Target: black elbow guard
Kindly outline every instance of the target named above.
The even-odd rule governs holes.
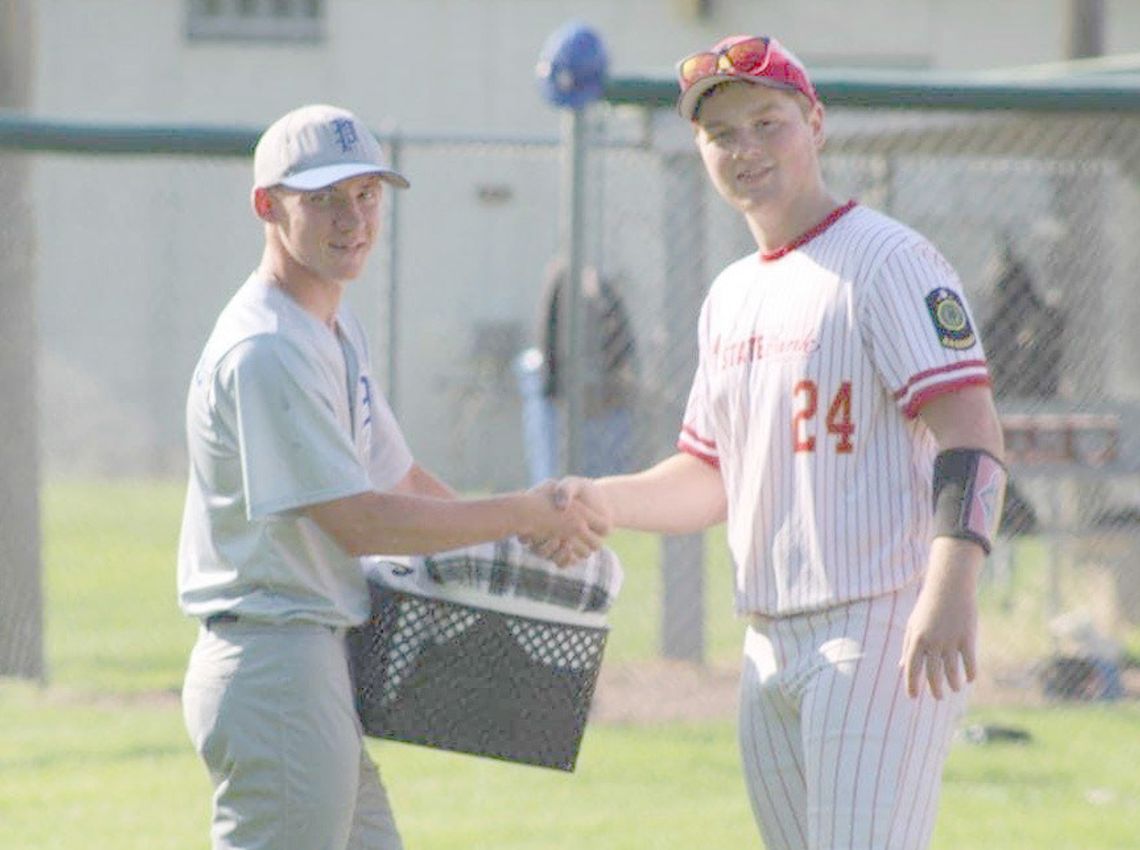
[[[933,479],[934,535],[952,537],[975,541],[988,555],[998,530],[1008,474],[1003,464],[987,451],[979,449],[955,448],[940,452],[935,459]]]

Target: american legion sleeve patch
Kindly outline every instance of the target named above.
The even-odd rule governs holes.
[[[975,344],[976,338],[964,305],[958,294],[948,289],[939,288],[930,292],[925,299],[939,342],[943,347],[955,349],[967,349]]]

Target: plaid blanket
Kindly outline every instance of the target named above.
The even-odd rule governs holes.
[[[611,607],[621,587],[623,576],[619,560],[609,549],[602,548],[577,564],[563,568],[534,554],[515,537],[423,557],[424,568],[431,579],[441,584],[458,584],[499,596],[515,596],[586,612],[605,612]]]

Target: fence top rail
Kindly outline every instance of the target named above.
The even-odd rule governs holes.
[[[127,154],[158,153],[192,155],[250,157],[259,132],[245,128],[180,125],[90,123],[39,118],[15,111],[1,111],[0,116],[0,148],[12,150]]]
[[[1010,110],[1044,112],[1140,112],[1140,75],[1094,75],[1061,79],[1003,79],[984,74],[951,75],[939,72],[907,72],[836,69],[821,69],[813,73],[813,82],[824,102],[831,107],[866,108],[988,110]],[[673,77],[647,76],[612,77],[607,83],[604,97],[608,103],[656,108],[673,107],[679,90]]]
[[[1025,79],[1014,76],[1004,78],[988,73],[953,75],[931,71],[907,73],[823,68],[812,75],[821,97],[830,107],[941,110],[1001,110],[1043,112],[1140,112],[1140,74],[1095,74],[1064,78]],[[46,152],[75,152],[136,155],[155,154],[220,157],[250,157],[262,128],[206,124],[102,123],[52,119],[0,108],[0,149]],[[410,133],[394,130],[375,133],[384,144],[447,145],[496,144],[543,148],[557,147],[562,139],[548,135],[451,133]],[[647,75],[609,78],[603,98],[610,104],[670,109],[676,102],[677,84],[672,77]]]
[[[251,157],[262,128],[204,124],[161,124],[134,122],[98,123],[36,117],[23,112],[0,109],[0,149],[42,152],[142,155],[158,154],[217,157]],[[409,144],[418,146],[479,145],[510,145],[535,148],[556,148],[562,143],[558,135],[461,133],[410,133],[396,130],[374,131],[381,143],[392,145]]]

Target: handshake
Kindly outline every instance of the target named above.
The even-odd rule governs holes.
[[[539,557],[549,560],[561,567],[570,566],[586,558],[602,546],[603,539],[613,529],[613,511],[605,495],[595,480],[570,475],[559,480],[548,480],[527,491],[534,498],[529,527],[517,535],[520,541]]]

